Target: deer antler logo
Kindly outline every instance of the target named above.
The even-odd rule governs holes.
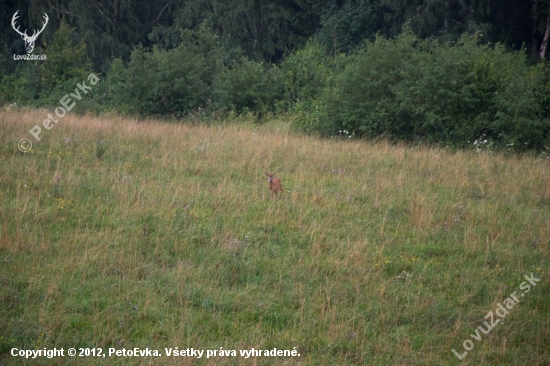
[[[16,20],[18,17],[18,11],[12,16],[12,21],[11,23],[14,30],[19,34],[20,34],[25,43],[26,52],[29,54],[33,52],[35,42],[37,38],[43,31],[47,24],[49,19],[46,13],[44,17],[45,21],[41,30],[40,31],[34,30],[32,36],[29,36],[26,34],[27,30],[24,32],[19,31],[19,25],[16,29]]]

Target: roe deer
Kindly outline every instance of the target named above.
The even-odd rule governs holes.
[[[277,196],[280,191],[283,191],[281,180],[279,178],[275,178],[274,175],[266,172],[265,175],[268,176],[269,186],[270,193],[272,198],[275,196]]]

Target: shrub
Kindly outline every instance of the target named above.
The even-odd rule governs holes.
[[[162,115],[178,113],[188,113],[207,104],[212,95],[212,84],[216,71],[217,55],[216,40],[213,35],[205,31],[195,31],[184,30],[181,35],[182,43],[177,47],[166,51],[155,47],[149,52],[139,45],[132,53],[130,63],[118,80],[112,84],[112,92],[117,92],[111,96],[111,103],[120,107],[125,112],[142,115]],[[121,72],[120,65],[116,62],[117,73]],[[109,77],[114,77],[116,72],[112,71]]]
[[[333,117],[333,105],[338,102],[335,99],[335,81],[345,71],[349,60],[344,54],[333,56],[328,55],[323,47],[317,41],[309,41],[305,48],[286,57],[281,65],[281,70],[284,88],[284,98],[279,105],[279,110],[288,111],[295,115],[294,122],[294,127],[302,131],[324,135],[331,135],[338,127]]]
[[[274,111],[275,103],[280,97],[282,92],[279,69],[275,66],[266,66],[265,64],[249,60],[245,57],[240,57],[223,68],[215,80],[214,87],[214,96],[215,100],[214,107],[219,110],[240,113],[254,112],[258,115],[268,112]]]
[[[482,135],[498,143],[514,143],[518,146],[541,147],[549,132],[547,119],[545,123],[540,97],[544,78],[542,68],[529,66],[523,53],[505,51],[503,45],[479,45],[476,37],[464,37],[454,45],[416,39],[412,33],[406,32],[393,41],[379,37],[373,42],[368,42],[361,51],[354,55],[351,66],[338,81],[338,103],[334,103],[334,116],[338,127],[369,137],[386,136],[399,139],[451,143],[462,146]]]
[[[284,108],[288,109],[296,102],[315,99],[321,96],[324,90],[328,85],[328,80],[331,73],[330,61],[323,48],[316,42],[310,40],[304,49],[299,50],[285,58],[281,65],[281,70],[284,88]]]

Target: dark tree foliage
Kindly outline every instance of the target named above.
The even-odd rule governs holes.
[[[92,71],[101,76],[102,82],[94,90],[90,103],[80,103],[79,108],[93,107],[94,113],[117,112],[142,115],[187,116],[197,112],[250,113],[260,116],[270,113],[293,113],[296,127],[307,132],[330,135],[341,129],[360,135],[373,137],[384,135],[407,140],[443,141],[463,145],[469,140],[485,136],[498,142],[540,149],[549,144],[550,72],[546,62],[550,37],[550,0],[195,0],[21,0],[0,2],[0,102],[41,106],[53,104],[83,76]],[[44,63],[15,61],[13,54],[26,54],[22,38],[12,29],[11,18],[17,10],[21,29],[40,29],[46,12],[50,22],[36,41],[35,52],[50,55]]]
[[[240,48],[250,59],[279,62],[284,55],[303,47],[309,37],[316,36],[328,49],[343,52],[350,52],[367,39],[372,40],[377,33],[390,37],[398,36],[406,23],[419,38],[433,38],[456,41],[462,33],[482,32],[484,41],[504,44],[516,49],[526,46],[533,55],[540,55],[549,24],[550,0],[517,1],[513,0],[492,1],[488,0],[276,0],[136,0],[109,1],[105,0],[23,0],[0,2],[0,12],[5,15],[0,19],[0,46],[4,67],[12,72],[15,66],[8,61],[10,53],[23,51],[20,40],[11,27],[11,16],[18,10],[26,28],[38,27],[44,12],[48,13],[51,21],[38,42],[51,37],[63,18],[86,43],[88,56],[97,70],[105,71],[113,58],[121,58],[128,62],[131,50],[139,44],[149,47],[155,44],[162,48],[172,48],[177,46],[181,29],[197,30],[202,26],[218,36],[228,53]]]
[[[348,0],[339,4],[337,1],[330,2],[324,5],[320,10],[320,26],[316,33],[316,37],[333,53],[345,52],[349,53],[366,40],[373,39],[377,31],[377,21],[376,8],[371,1],[364,0]]]
[[[101,71],[106,71],[111,60],[117,57],[128,58],[133,48],[140,43],[149,45],[148,36],[155,24],[163,20],[161,11],[166,3],[158,1],[134,0],[122,0],[118,1],[100,0],[52,0],[48,1],[26,0],[0,5],[0,9],[5,16],[0,24],[0,43],[17,41],[18,39],[10,26],[12,14],[18,9],[30,26],[25,27],[32,29],[33,24],[40,24],[42,15],[46,12],[50,19],[49,23],[40,39],[43,40],[53,36],[54,31],[59,27],[61,20],[65,19],[69,26],[75,29],[77,35],[84,38],[87,48],[88,57],[93,63],[95,68]]]

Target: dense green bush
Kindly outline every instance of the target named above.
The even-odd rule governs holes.
[[[41,95],[42,95],[42,84],[39,75],[40,65],[36,63],[24,62],[18,65],[14,73],[4,75],[1,80],[0,87],[0,98],[3,103],[8,103],[12,104],[37,106]]]
[[[122,69],[120,62],[114,63],[109,74],[109,79],[113,78],[109,87],[111,93],[110,100],[111,104],[125,112],[142,115],[161,115],[174,114],[179,115],[189,113],[200,107],[206,106],[212,97],[212,85],[217,69],[218,59],[215,37],[210,33],[203,31],[196,32],[184,30],[181,35],[182,42],[178,47],[168,50],[164,50],[154,47],[150,53],[142,47],[138,47],[132,52],[131,61],[126,69]]]
[[[268,112],[274,111],[276,101],[281,98],[282,90],[280,78],[280,70],[275,66],[268,66],[260,62],[251,61],[244,57],[240,57],[222,68],[214,83],[214,108],[223,111],[233,111],[239,113],[244,113],[253,112],[258,115]]]
[[[465,146],[481,139],[492,146],[504,145],[516,149],[542,149],[550,145],[550,68],[548,64],[529,64],[525,53],[506,50],[503,45],[480,44],[480,37],[464,36],[456,43],[448,43],[419,39],[409,29],[394,39],[379,37],[366,43],[356,52],[350,55],[328,51],[320,40],[310,40],[305,47],[285,56],[279,65],[250,60],[238,48],[228,54],[214,34],[201,28],[196,31],[182,30],[176,47],[163,49],[157,46],[150,50],[140,46],[135,48],[127,65],[122,59],[113,59],[108,73],[84,100],[77,103],[75,111],[84,111],[182,117],[197,112],[230,111],[237,114],[289,113],[298,130],[329,136],[344,130],[353,135],[371,138],[386,137],[393,139]],[[85,55],[86,46],[63,21],[51,40],[45,43],[48,62],[20,62],[12,73],[4,75],[0,81],[0,102],[36,106],[57,106],[63,96],[74,91],[77,83],[84,81],[91,71]],[[329,20],[339,27],[343,25],[341,16],[356,17],[346,9],[346,13],[333,13]],[[363,16],[368,17],[369,5],[365,3]]]
[[[328,85],[328,81],[331,71],[330,66],[331,62],[324,49],[319,43],[311,41],[304,48],[289,55],[284,59],[281,65],[281,69],[284,87],[284,100],[287,108],[298,101],[311,100],[319,97]]]
[[[539,148],[548,140],[550,129],[543,110],[541,96],[546,81],[543,67],[528,66],[524,53],[505,51],[503,46],[479,45],[476,38],[463,38],[455,45],[420,40],[408,31],[393,41],[379,37],[373,42],[369,42],[355,55],[349,68],[339,79],[337,92],[331,102],[337,127],[369,137],[386,136],[399,139],[451,143],[463,146],[481,136],[496,142]]]
[[[294,125],[300,130],[311,133],[332,134],[337,127],[332,116],[331,102],[333,98],[335,81],[341,73],[345,70],[349,60],[343,53],[335,56],[329,55],[321,44],[315,41],[310,41],[304,48],[286,57],[282,63],[281,68],[284,90],[284,97],[279,103],[280,109],[288,112],[294,115]]]

